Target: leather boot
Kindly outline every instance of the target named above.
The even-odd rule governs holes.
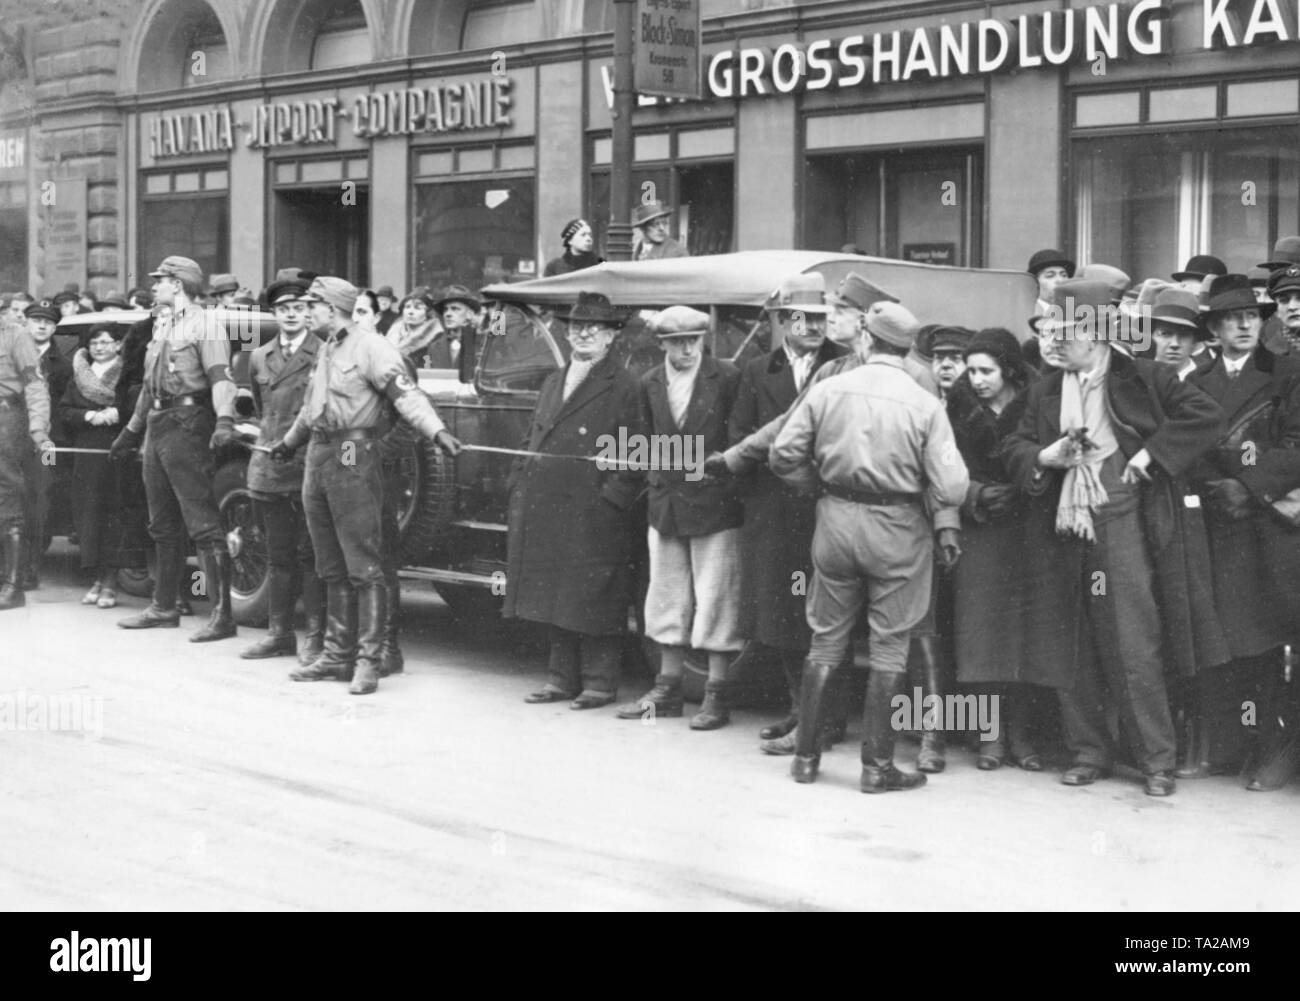
[[[358,627],[358,650],[353,678],[349,688],[349,694],[360,695],[372,693],[378,689],[379,671],[382,660],[388,598],[388,590],[382,582],[357,589]]]
[[[940,667],[942,655],[940,637],[932,635],[912,637],[909,653],[915,658],[924,698],[931,695],[943,699]],[[946,767],[944,732],[940,729],[923,729],[917,763],[918,770],[927,773],[941,773]]]
[[[786,718],[777,723],[763,727],[759,733],[760,741],[775,741],[787,736],[797,727],[800,685],[802,673],[803,658],[788,651],[781,650],[781,658],[790,698],[790,711]]]
[[[192,593],[192,578],[185,557],[181,556],[181,571],[179,578],[175,607],[179,615],[183,617],[193,616],[195,613],[190,600]]]
[[[1265,728],[1258,753],[1254,758],[1254,768],[1247,776],[1246,788],[1250,791],[1275,791],[1287,786],[1300,762],[1300,739],[1297,734],[1297,721],[1293,706],[1294,690],[1298,683],[1295,679],[1288,683],[1283,676],[1280,658],[1271,658],[1267,663],[1262,689],[1263,696],[1260,716]]]
[[[14,609],[25,605],[25,595],[21,585],[22,529],[17,526],[10,526],[0,540],[3,555],[0,559],[0,610]]]
[[[264,659],[283,655],[294,656],[297,652],[297,644],[292,622],[294,602],[292,571],[282,568],[273,568],[268,572],[269,604],[267,636],[251,645],[240,653],[241,659]]]
[[[403,672],[404,668],[404,657],[399,645],[400,623],[400,586],[395,580],[391,582],[386,580],[383,586],[386,592],[385,620],[383,632],[381,660],[378,669],[380,678]]]
[[[235,636],[238,630],[233,618],[230,590],[233,573],[233,561],[223,544],[222,548],[202,551],[201,559],[207,574],[207,587],[212,608],[208,623],[190,637],[190,642],[197,643],[216,641]]]
[[[705,687],[705,696],[699,712],[690,720],[689,727],[694,730],[714,730],[727,725],[730,721],[729,710],[727,705],[728,683],[724,681],[707,681]]]
[[[791,774],[796,782],[809,783],[816,781],[820,760],[820,739],[823,719],[822,706],[825,689],[836,671],[836,665],[822,663],[809,659],[804,665],[800,688],[799,717],[801,724],[796,731],[797,739],[794,759],[792,763]]]
[[[347,679],[351,674],[356,657],[357,616],[358,612],[355,592],[347,578],[327,584],[325,622],[325,629],[322,652],[316,660],[291,672],[291,681],[306,682]]]
[[[616,711],[616,716],[621,719],[633,719],[667,717],[681,717],[683,713],[683,699],[680,692],[681,678],[658,674],[655,679],[653,688],[638,700],[619,706]]]
[[[904,691],[907,681],[906,673],[886,674],[873,670],[869,678],[863,716],[864,738],[861,757],[863,767],[860,784],[861,791],[868,793],[911,790],[925,785],[927,779],[925,773],[906,773],[896,768],[893,761],[896,734],[892,726],[893,698]]]
[[[304,609],[304,622],[305,634],[299,648],[299,664],[307,667],[320,656],[323,650],[326,592],[324,582],[311,570],[304,570],[302,576],[302,598]]]
[[[154,592],[151,604],[142,612],[119,621],[118,626],[125,629],[168,628],[178,628],[180,615],[175,606],[176,596],[184,575],[184,556],[178,546],[160,544],[156,546],[157,565]]]

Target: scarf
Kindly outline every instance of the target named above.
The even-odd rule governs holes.
[[[571,358],[568,370],[566,371],[563,385],[562,396],[563,401],[567,401],[573,393],[585,380],[593,368],[607,357],[608,351],[597,357],[589,360],[582,360],[575,358]]]
[[[87,350],[83,348],[77,351],[73,358],[74,377],[79,392],[90,402],[102,408],[113,406],[116,401],[116,388],[122,369],[120,357],[116,358],[102,376],[95,375]]]
[[[414,331],[409,330],[404,322],[400,321],[394,323],[383,336],[398,349],[404,358],[417,354],[427,347],[442,330],[441,322],[435,317],[430,319]]]
[[[1101,481],[1102,462],[1119,448],[1106,407],[1106,378],[1110,365],[1110,351],[1106,349],[1102,362],[1092,373],[1063,372],[1060,423],[1063,433],[1078,428],[1084,428],[1095,447],[1084,450],[1082,464],[1066,469],[1057,510],[1056,529],[1059,534],[1074,535],[1092,542],[1096,540],[1092,517],[1094,512],[1108,501],[1108,495]]]

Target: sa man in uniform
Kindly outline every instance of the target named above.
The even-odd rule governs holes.
[[[152,275],[155,303],[170,307],[170,315],[158,320],[145,357],[144,380],[134,413],[112,446],[109,457],[122,460],[143,444],[145,485],[149,511],[149,532],[155,543],[158,563],[153,600],[147,609],[118,623],[125,630],[179,626],[176,597],[186,563],[185,534],[195,541],[213,608],[208,623],[189,638],[191,642],[209,642],[231,637],[237,633],[230,600],[232,564],[213,488],[214,453],[233,442],[237,389],[230,375],[230,341],[224,325],[194,301],[204,288],[204,273],[195,261],[181,256],[168,256]]]
[[[309,303],[312,332],[327,337],[315,364],[300,412],[282,439],[271,446],[271,457],[286,462],[308,441],[302,498],[316,559],[316,572],[327,585],[326,633],[323,653],[315,662],[290,674],[294,681],[320,681],[352,675],[351,694],[370,694],[378,688],[388,598],[383,573],[383,517],[384,489],[379,438],[386,427],[384,408],[387,399],[416,431],[453,457],[462,449],[412,379],[398,350],[383,337],[352,328],[350,319],[360,290],[339,277],[316,277],[304,298]]]

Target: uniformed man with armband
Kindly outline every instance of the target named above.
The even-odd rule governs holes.
[[[272,458],[284,462],[308,441],[303,488],[303,504],[315,553],[317,574],[327,585],[326,633],[323,653],[315,662],[290,674],[294,681],[316,681],[352,676],[351,694],[367,694],[377,690],[388,595],[384,586],[382,547],[383,482],[379,436],[384,429],[383,412],[386,397],[412,427],[452,457],[462,449],[412,379],[398,350],[382,336],[357,330],[349,324],[359,290],[340,277],[316,277],[303,299],[309,303],[312,332],[327,338],[314,366],[301,410],[285,436],[271,447]]]

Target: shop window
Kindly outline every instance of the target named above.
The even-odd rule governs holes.
[[[414,285],[422,284],[437,287],[457,283],[474,288],[520,276],[534,277],[539,271],[535,257],[535,178],[493,178],[416,183],[416,236]]]
[[[364,178],[365,172],[354,165],[365,164],[365,159],[312,158],[276,162],[272,171],[275,183],[272,206],[274,230],[274,268],[296,266],[322,274],[340,275],[363,288],[369,281],[369,187],[361,181],[343,183],[343,178]]]
[[[804,194],[804,246],[810,249],[837,251],[853,243],[863,254],[929,263],[979,267],[982,261],[982,151],[975,149],[940,150],[891,154],[843,154],[811,156],[806,160]]]
[[[1293,156],[1300,130],[1279,127],[1266,133],[1222,131],[1080,139],[1074,145],[1073,185],[1077,250],[1080,260],[1115,264],[1136,279],[1170,276],[1193,254],[1208,252],[1223,259],[1231,271],[1246,272],[1267,256],[1276,238],[1300,231],[1300,170]]]
[[[643,200],[657,199],[673,207],[671,234],[694,255],[724,253],[733,250],[734,210],[734,167],[732,163],[706,163],[680,163],[676,166],[634,167],[632,172],[633,206]],[[595,225],[598,252],[603,254],[610,215],[610,173],[602,170],[592,175],[590,221]]]
[[[225,271],[229,268],[229,205],[226,170],[195,167],[181,171],[155,171],[144,175],[138,223],[139,239],[138,275],[145,275],[167,256],[180,253],[195,260],[207,274]]]
[[[20,183],[0,183],[0,247],[6,248],[5,252],[0,254],[0,290],[7,291],[26,288],[28,282],[26,252],[28,238],[26,186]]]

